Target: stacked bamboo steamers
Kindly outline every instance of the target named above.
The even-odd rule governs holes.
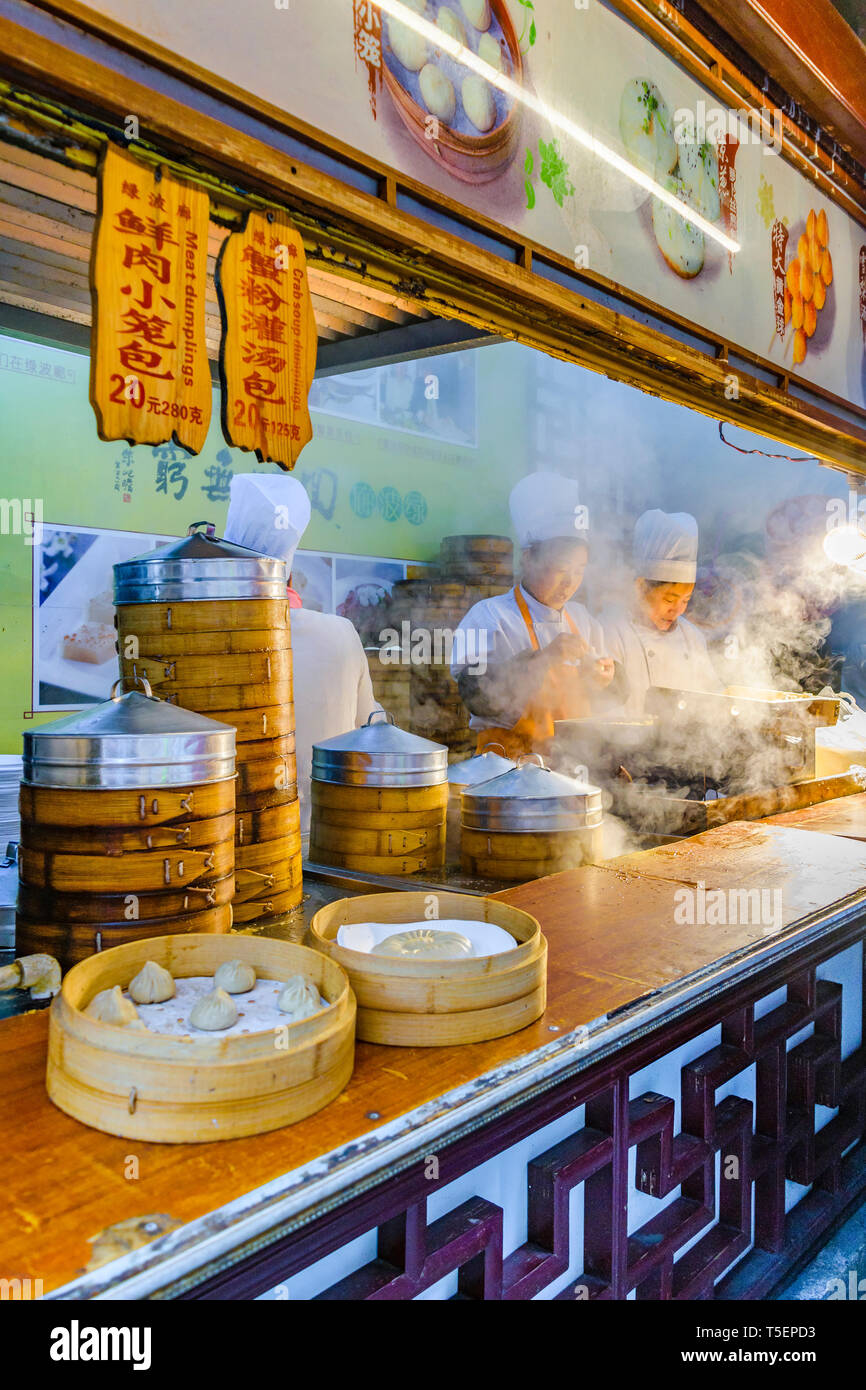
[[[217,538],[211,525],[198,523],[178,542],[115,566],[115,597],[121,669],[125,677],[146,676],[158,694],[170,702],[234,727],[237,744],[237,783],[235,833],[236,886],[234,923],[260,922],[292,909],[302,896],[300,822],[297,792],[289,610],[285,562]]]
[[[461,865],[465,873],[492,879],[528,881],[584,864],[597,862],[602,856],[603,807],[601,789],[548,770],[540,760],[521,759],[518,765],[488,781],[462,787]]]
[[[235,733],[230,727],[153,698],[145,680],[143,693],[117,694],[119,681],[109,701],[24,734],[17,938],[18,955],[46,952],[56,957],[64,968],[108,947],[159,935],[226,932],[231,925],[234,876]]]
[[[310,858],[317,862],[368,873],[405,875],[444,866],[446,815],[448,801],[447,748],[395,727],[391,715],[376,710],[364,726],[312,747]]]

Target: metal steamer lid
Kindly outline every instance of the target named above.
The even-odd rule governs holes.
[[[602,793],[600,788],[565,776],[546,768],[540,758],[534,763],[522,758],[517,766],[490,781],[465,789],[461,798],[463,826],[468,829],[515,832],[573,831],[593,828],[603,823]]]
[[[443,784],[447,778],[447,747],[410,733],[396,726],[393,716],[382,710],[375,710],[363,726],[312,746],[312,779],[319,781],[345,785],[385,787],[417,787]]]
[[[116,605],[178,601],[256,599],[285,599],[288,576],[285,562],[216,537],[213,523],[197,522],[189,527],[188,535],[176,542],[114,565],[114,600]]]
[[[145,678],[137,677],[146,692],[116,693],[123,682],[115,681],[110,700],[23,734],[23,782],[34,786],[86,789],[128,789],[192,785],[234,777],[236,729],[154,697]]]
[[[454,790],[488,781],[515,768],[517,764],[505,756],[503,747],[502,756],[489,750],[496,748],[502,748],[501,744],[490,744],[484,752],[450,765],[448,771],[448,781]]]

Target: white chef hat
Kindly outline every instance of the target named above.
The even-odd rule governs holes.
[[[698,523],[692,515],[685,513],[665,513],[657,508],[644,513],[635,524],[633,547],[634,568],[638,576],[654,581],[694,584],[696,578],[698,545]]]
[[[230,501],[224,539],[285,561],[290,573],[297,546],[310,520],[311,508],[309,496],[301,483],[289,474],[234,474],[231,483]]]
[[[579,490],[577,481],[549,471],[538,471],[524,476],[510,492],[509,508],[518,543],[522,549],[541,541],[563,538],[587,540],[585,524],[585,508],[579,507]]]

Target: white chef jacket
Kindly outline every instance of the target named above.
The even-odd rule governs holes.
[[[487,668],[532,649],[530,635],[511,588],[507,593],[479,601],[465,615],[455,632],[451,670],[453,677],[477,663],[471,659],[486,657]],[[541,603],[520,584],[520,590],[532,620],[540,648],[544,648],[560,634],[572,632],[566,617],[566,610],[571,617],[579,634],[597,658],[608,654],[601,625],[582,604],[572,600],[560,611]],[[513,707],[504,709],[499,719],[471,715],[470,728],[512,727],[526,711],[515,702]],[[474,635],[461,642],[457,634],[470,632]],[[478,659],[479,673],[483,674],[483,663]]]
[[[622,608],[602,613],[602,622],[606,643],[606,653],[622,666],[629,686],[629,694],[621,712],[629,718],[643,717],[646,692],[651,686],[719,692],[725,688],[712,665],[704,635],[696,626],[682,616],[668,632],[642,621]]]
[[[292,608],[290,616],[293,668],[297,771],[302,835],[309,833],[312,746],[362,725],[378,705],[373,695],[367,660],[360,638],[350,621],[342,617],[312,610]]]

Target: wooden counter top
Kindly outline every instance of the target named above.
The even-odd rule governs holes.
[[[866,840],[866,793],[846,796],[799,810],[783,813],[767,818],[761,824],[785,826],[861,840]]]
[[[550,1043],[553,1034],[572,1030],[768,936],[762,926],[680,926],[675,915],[681,886],[704,880],[707,886],[780,888],[784,927],[859,891],[866,885],[866,847],[853,838],[837,839],[783,826],[736,823],[704,833],[690,841],[527,884],[498,896],[536,915],[549,942],[548,1009],[542,1019],[511,1037],[471,1046],[436,1049],[397,1049],[358,1044],[355,1073],[346,1091],[327,1109],[293,1127],[248,1139],[197,1145],[154,1145],[111,1137],[72,1121],[49,1102],[44,1087],[48,1012],[36,1012],[0,1022],[0,1182],[6,1216],[0,1236],[0,1277],[42,1279],[46,1293],[82,1274],[91,1256],[90,1241],[108,1227],[161,1215],[186,1224],[325,1154],[342,1147],[455,1088]],[[130,1157],[138,1159],[138,1178],[129,1178]],[[866,839],[866,796],[859,809]]]

